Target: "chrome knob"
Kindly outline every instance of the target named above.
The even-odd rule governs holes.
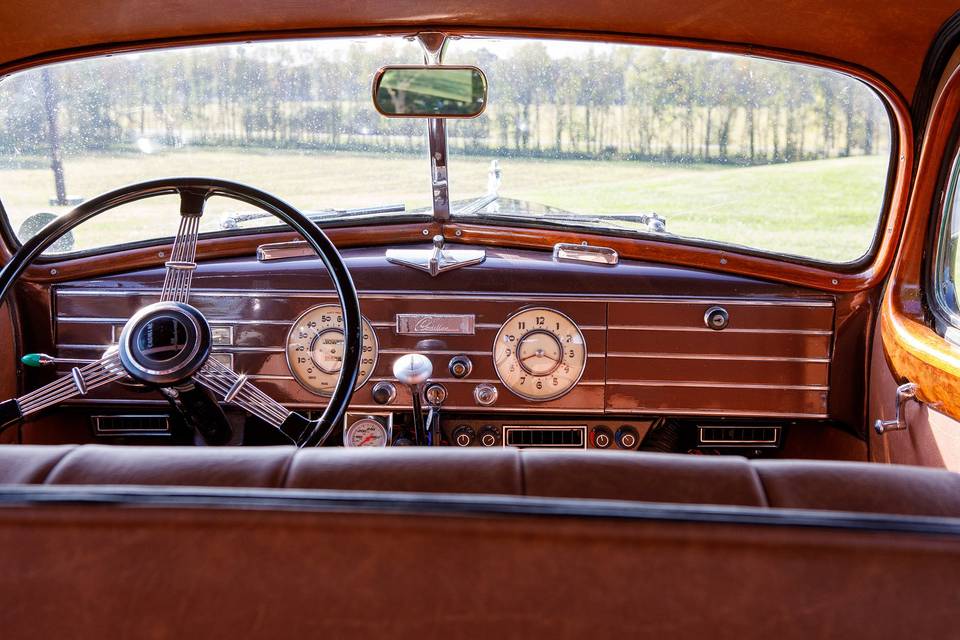
[[[372,397],[375,402],[382,405],[389,404],[395,400],[397,393],[395,385],[388,381],[380,381],[375,384],[372,389]]]
[[[413,387],[419,385],[429,379],[433,371],[432,363],[428,358],[420,354],[415,353],[403,355],[393,363],[393,376],[401,383]]]
[[[496,387],[490,384],[484,383],[476,386],[473,393],[475,401],[480,405],[485,406],[493,405],[497,401],[498,393]]]
[[[454,378],[461,379],[469,375],[472,370],[472,362],[469,357],[462,355],[456,355],[449,361],[448,368],[450,373]]]
[[[448,394],[446,388],[442,385],[438,383],[431,383],[424,391],[424,396],[427,402],[432,406],[440,406],[447,398]]]

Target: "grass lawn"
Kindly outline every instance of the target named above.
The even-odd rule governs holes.
[[[865,252],[875,231],[886,179],[886,157],[860,157],[753,167],[685,166],[623,161],[565,161],[503,158],[501,195],[533,201],[581,213],[656,212],[667,219],[667,229],[674,234],[704,238],[838,262],[854,260]],[[426,157],[393,155],[243,151],[177,151],[157,154],[69,159],[65,162],[68,194],[87,198],[134,181],[172,175],[208,175],[243,181],[271,192],[304,209],[341,208],[401,202],[414,209],[429,204],[429,169]],[[76,230],[78,249],[173,234],[178,224],[176,199],[160,198],[130,205],[96,219]],[[66,211],[47,204],[54,194],[52,173],[43,160],[28,168],[0,168],[0,196],[15,226],[36,211]],[[489,159],[454,156],[450,165],[452,199],[459,200],[485,193]],[[224,201],[210,204],[203,228],[216,230],[222,213],[244,209],[239,204]]]

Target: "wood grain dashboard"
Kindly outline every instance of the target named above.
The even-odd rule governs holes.
[[[834,346],[835,300],[829,296],[746,278],[624,260],[617,267],[559,264],[544,252],[489,249],[486,262],[435,277],[385,261],[383,248],[364,248],[343,252],[361,294],[361,309],[377,334],[380,354],[371,378],[354,396],[353,409],[383,409],[370,396],[376,381],[392,380],[391,365],[399,355],[415,351],[428,355],[434,365],[434,378],[450,392],[444,409],[465,412],[537,410],[556,413],[745,416],[792,418],[827,418],[830,414],[831,362]],[[322,408],[326,400],[299,385],[288,368],[284,346],[288,330],[299,315],[312,306],[336,301],[322,268],[311,258],[264,262],[249,258],[203,263],[196,273],[191,301],[225,337],[213,349],[282,403],[299,408]],[[568,315],[582,330],[588,354],[584,375],[570,392],[552,401],[532,402],[511,393],[498,378],[491,355],[496,332],[510,315],[529,306],[549,307]],[[118,327],[141,306],[156,300],[163,271],[155,269],[89,281],[65,283],[51,288],[56,355],[77,362],[98,357],[116,336]],[[397,331],[398,314],[463,314],[475,321],[472,333],[406,335]],[[113,384],[85,402],[141,403],[157,399]],[[719,305],[729,313],[729,325],[719,331],[705,326],[705,311]],[[450,358],[465,354],[473,363],[471,374],[460,380],[447,373]],[[495,405],[481,408],[474,399],[474,387],[485,382],[499,391]],[[401,387],[392,408],[410,406],[409,393]]]

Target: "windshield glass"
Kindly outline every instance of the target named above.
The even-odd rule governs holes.
[[[478,65],[488,77],[487,110],[478,118],[448,121],[450,199],[455,218],[502,223],[504,217],[528,224],[568,224],[620,233],[699,239],[830,262],[852,262],[869,251],[882,210],[891,150],[891,124],[883,103],[874,91],[857,79],[825,69],[746,56],[650,46],[554,40],[459,38],[447,42],[444,63]],[[117,55],[46,66],[15,74],[0,83],[0,201],[21,240],[83,200],[128,183],[174,175],[214,176],[249,183],[327,221],[354,217],[430,215],[430,167],[425,120],[381,117],[370,98],[374,74],[384,64],[422,64],[424,54],[416,41],[396,36],[202,46]],[[77,251],[171,236],[179,223],[175,198],[157,198],[122,207],[80,226],[72,243],[60,243],[50,251]],[[213,201],[202,221],[203,232],[274,226],[276,222],[232,201]]]
[[[197,47],[110,56],[48,66],[14,75],[0,83],[0,199],[20,240],[38,230],[35,213],[64,213],[81,201],[132,182],[171,176],[212,176],[243,182],[275,194],[304,211],[392,205],[388,209],[426,207],[430,201],[426,129],[422,121],[384,119],[371,107],[370,82],[380,65],[423,61],[419,45],[399,37],[272,42]],[[117,209],[78,227],[73,251],[173,235],[179,223],[176,198],[155,198]],[[250,208],[222,198],[212,200],[202,220],[202,231],[214,231],[226,226],[276,226],[274,217],[230,216],[233,212],[251,213]]]
[[[489,85],[488,106],[482,117],[448,124],[451,192],[455,198],[478,197],[495,192],[499,197],[473,215],[507,215],[534,221],[539,217],[612,228],[655,231],[648,222],[652,213],[668,233],[831,262],[853,262],[869,251],[882,212],[891,152],[891,123],[883,102],[869,86],[849,76],[821,68],[744,56],[681,49],[591,42],[472,39],[451,44],[444,62],[476,65],[486,73]]]

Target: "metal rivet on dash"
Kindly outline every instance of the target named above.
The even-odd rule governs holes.
[[[52,275],[56,275],[58,274],[58,270],[55,268],[51,268],[50,270],[50,274]]]
[[[165,257],[165,252],[163,251],[159,251],[158,253],[158,257],[163,258]]]
[[[727,259],[725,258],[721,258],[720,260],[720,264],[727,264]]]
[[[831,281],[833,285],[836,285],[840,282],[836,279],[832,279]]]
[[[422,235],[426,236],[429,235],[429,230],[427,229],[423,229],[422,231]]]
[[[458,229],[455,231],[455,235],[458,237],[462,236],[462,230]]]

